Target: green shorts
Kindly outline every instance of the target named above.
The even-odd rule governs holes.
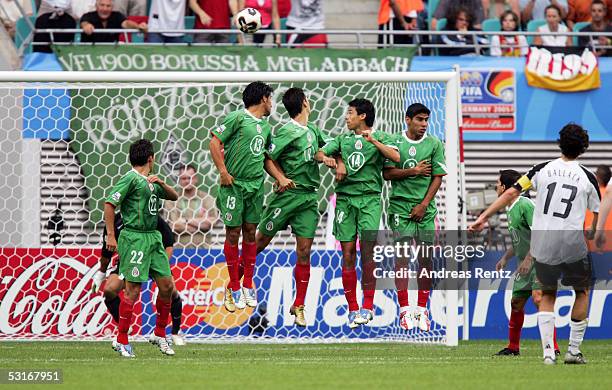
[[[292,229],[292,233],[299,237],[308,238],[314,238],[320,215],[318,210],[317,193],[313,192],[304,193],[303,192],[286,191],[282,193],[272,195],[270,202],[266,207],[261,221],[258,228],[261,233],[270,237],[274,236],[279,230],[284,230],[290,225]]]
[[[437,210],[434,204],[430,203],[426,210],[425,214],[422,220],[417,222],[410,218],[410,213],[413,207],[419,203],[391,199],[389,204],[388,213],[388,224],[392,231],[399,234],[401,238],[413,238],[419,241],[427,243],[434,243],[435,239],[435,218],[437,214]]]
[[[261,210],[263,209],[264,187],[263,182],[243,182],[235,180],[233,186],[219,186],[217,195],[216,204],[221,213],[220,215],[225,226],[232,227],[240,226],[244,223],[259,224],[261,217]]]
[[[118,245],[118,252],[120,260],[120,266],[119,273],[121,277],[130,282],[146,282],[150,275],[152,278],[172,276],[167,255],[163,246],[161,233],[157,230],[144,232],[137,231],[124,228],[119,236]]]
[[[536,273],[535,266],[532,267],[528,275],[522,275],[517,272],[516,271],[514,281],[513,283],[512,298],[529,298],[532,294],[532,290],[541,290],[541,286],[536,277]]]
[[[337,240],[344,242],[356,241],[357,235],[363,240],[374,241],[376,237],[376,233],[380,227],[380,222],[382,211],[381,196],[377,194],[373,195],[352,196],[340,195],[337,196],[333,229],[333,233]],[[368,233],[366,238],[363,234]]]

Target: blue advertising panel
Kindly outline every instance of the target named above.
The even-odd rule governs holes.
[[[289,309],[294,299],[293,270],[296,252],[280,250],[267,251],[264,257],[259,257],[256,269],[255,282],[260,303],[259,310],[247,309],[230,314],[223,307],[224,290],[228,280],[224,257],[221,250],[175,250],[171,263],[177,289],[183,300],[183,331],[187,334],[226,335],[230,336],[256,334],[274,337],[306,337],[337,338],[342,337],[364,339],[383,336],[401,336],[403,330],[399,327],[397,299],[395,291],[377,291],[375,299],[376,317],[372,324],[352,330],[347,327],[347,307],[343,292],[341,276],[341,256],[339,251],[313,251],[311,261],[311,276],[305,303],[308,327],[304,328],[295,327]],[[469,319],[471,339],[506,339],[510,310],[511,287],[504,280],[480,278],[474,280],[469,293]],[[609,338],[612,331],[612,317],[607,306],[612,304],[607,298],[612,292],[612,283],[603,281],[592,293],[587,338]],[[569,330],[569,313],[573,299],[570,291],[562,291],[555,307],[559,337],[567,337]],[[143,335],[152,332],[155,325],[155,308],[151,302],[155,293],[150,282],[143,290]],[[433,291],[430,300],[431,315],[434,322],[431,329],[439,328],[443,321],[443,291]],[[539,338],[534,306],[530,302],[526,310],[523,338]],[[471,266],[493,271],[502,252],[488,252],[485,256]],[[610,264],[596,254],[592,262],[601,268],[599,272],[608,272],[604,268]],[[264,314],[268,322],[266,326],[255,329],[260,323],[260,316]],[[510,262],[510,269],[516,268],[516,264]],[[358,298],[362,294],[358,286]]]
[[[464,139],[468,141],[555,141],[561,128],[569,122],[575,122],[587,128],[591,141],[612,141],[612,111],[609,107],[609,99],[612,94],[612,58],[600,58],[599,63],[601,78],[601,88],[584,92],[560,92],[530,87],[527,83],[524,71],[525,58],[500,58],[484,57],[414,57],[411,66],[411,71],[449,71],[455,65],[459,65],[461,70],[467,72],[488,70],[490,72],[504,71],[510,69],[514,70],[516,86],[515,94],[516,114],[516,126],[514,132],[506,129],[487,131],[469,131],[464,134]],[[487,97],[492,90],[484,77],[479,91],[463,89],[463,103],[468,105],[470,96],[476,93]]]

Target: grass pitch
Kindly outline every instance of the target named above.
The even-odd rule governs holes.
[[[463,342],[456,348],[438,346],[390,343],[386,344],[196,344],[175,348],[176,356],[168,357],[161,355],[157,348],[147,343],[134,343],[137,357],[131,360],[120,358],[111,348],[109,342],[0,342],[0,369],[63,369],[64,388],[86,389],[202,389],[219,388],[225,390],[239,388],[257,389],[288,388],[298,389],[307,388],[359,389],[363,388],[460,389],[486,388],[495,390],[509,388],[526,389],[612,389],[612,340],[599,341],[585,341],[582,348],[589,363],[584,366],[544,366],[541,361],[541,347],[539,341],[527,341],[523,343],[520,357],[492,357],[493,353],[505,346],[504,341],[477,341]],[[562,341],[564,354],[567,342]]]

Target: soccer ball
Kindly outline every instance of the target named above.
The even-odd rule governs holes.
[[[261,27],[261,15],[259,11],[253,8],[246,8],[237,13],[235,18],[236,24],[243,33],[247,33],[251,34],[257,32]]]

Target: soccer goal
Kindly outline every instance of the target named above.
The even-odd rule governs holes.
[[[321,167],[322,183],[318,194],[321,218],[313,247],[311,280],[306,299],[307,328],[295,328],[289,312],[293,291],[294,239],[288,231],[278,235],[268,250],[258,257],[255,279],[261,306],[231,314],[223,309],[223,291],[227,278],[222,250],[224,233],[214,202],[218,177],[208,151],[211,129],[220,124],[226,114],[242,107],[241,92],[250,81],[261,80],[274,87],[274,107],[269,119],[274,130],[289,120],[281,101],[283,91],[295,85],[305,90],[313,111],[310,119],[331,137],[346,131],[344,119],[348,101],[358,97],[370,99],[376,107],[375,129],[395,134],[404,130],[404,112],[409,103],[420,102],[432,109],[429,132],[444,141],[448,172],[437,197],[439,229],[456,230],[460,227],[459,202],[459,72],[320,73],[90,72],[0,72],[0,147],[5,151],[0,158],[2,204],[0,208],[1,240],[0,339],[96,339],[109,337],[115,329],[104,305],[102,294],[89,294],[90,280],[97,267],[103,225],[102,216],[104,198],[115,179],[130,169],[127,157],[129,144],[140,137],[152,140],[156,149],[157,172],[180,190],[177,178],[181,165],[192,164],[197,170],[198,187],[204,200],[201,207],[215,221],[199,243],[178,241],[171,263],[177,287],[183,301],[183,331],[190,340],[357,341],[411,341],[457,345],[459,324],[458,291],[434,289],[430,300],[431,332],[403,331],[399,326],[395,291],[376,291],[376,319],[369,325],[353,331],[346,326],[347,309],[341,285],[341,258],[329,229],[334,202],[334,175],[325,167]],[[155,286],[150,283],[144,287],[135,331],[144,336],[153,331]],[[416,304],[416,291],[410,291],[411,306]],[[272,181],[265,182],[267,195],[272,192]],[[164,208],[162,216],[170,217],[171,211]]]

